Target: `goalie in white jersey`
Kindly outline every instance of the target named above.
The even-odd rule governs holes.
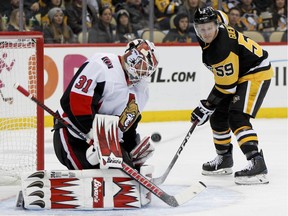
[[[93,121],[96,114],[100,114],[119,117],[118,130],[118,136],[124,161],[128,164],[134,167],[141,165],[152,155],[154,148],[149,143],[149,139],[139,142],[139,136],[136,131],[137,125],[141,118],[141,114],[148,99],[148,84],[146,78],[150,76],[157,68],[158,64],[158,57],[156,53],[154,44],[146,40],[138,39],[128,43],[125,53],[121,56],[109,53],[97,53],[87,60],[77,71],[63,95],[60,102],[62,107],[58,111],[59,115],[80,131],[90,137]],[[70,170],[78,170],[99,168],[99,162],[93,148],[83,140],[75,134],[55,120],[54,130],[54,147],[58,160]],[[143,145],[144,142],[145,151],[140,154],[135,149],[139,148],[139,144]]]

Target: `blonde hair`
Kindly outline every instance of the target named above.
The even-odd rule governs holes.
[[[19,23],[17,21],[17,15],[19,15],[20,10],[18,9],[14,9],[11,13],[9,21],[9,24],[13,26],[16,30],[20,30],[19,27],[20,29]],[[25,21],[23,21],[23,30],[28,31],[29,31],[29,28],[27,26]],[[23,12],[23,16],[25,16],[25,12]]]
[[[71,36],[68,28],[68,24],[67,26],[64,15],[63,17],[63,21],[61,25],[60,26],[61,31],[59,31],[59,29],[55,23],[54,20],[54,18],[51,20],[50,27],[52,31],[54,36],[54,40],[61,40],[62,42],[62,36],[64,40],[65,43],[65,41],[69,41],[69,40],[72,36],[72,34]]]

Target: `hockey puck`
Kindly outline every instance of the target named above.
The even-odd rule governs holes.
[[[160,142],[161,140],[161,135],[158,133],[153,133],[151,136],[151,140],[154,142]]]

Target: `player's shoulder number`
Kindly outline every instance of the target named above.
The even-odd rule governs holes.
[[[245,48],[249,50],[251,52],[259,57],[262,57],[263,55],[263,51],[260,45],[254,41],[240,33],[239,32],[238,40],[239,44],[245,46]]]

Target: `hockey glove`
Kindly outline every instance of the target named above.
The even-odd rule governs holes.
[[[191,115],[191,122],[198,121],[198,126],[202,125],[207,122],[209,118],[213,113],[215,109],[207,106],[206,103],[208,101],[204,100],[201,100],[199,106],[195,109],[194,110]]]
[[[134,148],[130,153],[134,166],[139,167],[143,165],[153,154],[155,149],[153,145],[149,142],[150,137],[144,137],[140,142],[138,141],[136,146]]]

